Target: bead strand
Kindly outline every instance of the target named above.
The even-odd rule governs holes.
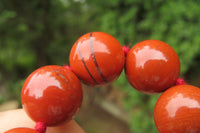
[[[4,132],[7,133],[45,133],[48,126],[56,126],[70,120],[74,117],[81,106],[83,94],[80,80],[87,85],[94,86],[104,85],[112,82],[118,78],[124,68],[127,79],[131,86],[138,91],[147,94],[153,94],[162,93],[155,106],[154,113],[154,119],[156,127],[160,133],[173,132],[181,133],[186,131],[189,132],[200,132],[200,89],[191,85],[187,85],[183,79],[179,79],[180,71],[180,62],[177,54],[169,45],[164,42],[157,40],[146,40],[138,43],[130,49],[128,46],[121,46],[119,42],[112,36],[106,33],[100,32],[91,32],[80,37],[74,44],[70,52],[69,59],[70,66],[68,65],[63,65],[63,67],[54,65],[45,66],[38,69],[31,73],[25,81],[23,86],[21,95],[22,103],[24,109],[30,118],[36,122],[35,129],[23,128],[17,128]]]

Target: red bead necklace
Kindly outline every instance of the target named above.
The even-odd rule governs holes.
[[[74,44],[71,50],[69,59],[70,61],[70,66],[64,66],[64,67],[53,65],[45,66],[38,69],[31,73],[25,81],[22,90],[21,97],[23,108],[31,119],[35,121],[36,125],[35,129],[23,128],[17,128],[4,132],[7,133],[45,133],[47,126],[56,126],[70,120],[75,116],[81,105],[83,92],[82,91],[80,80],[87,85],[94,86],[103,85],[116,80],[124,68],[129,83],[137,90],[143,93],[152,94],[164,92],[159,98],[155,106],[154,117],[155,125],[160,133],[177,132],[175,133],[192,132],[200,132],[200,89],[190,85],[186,85],[183,79],[178,79],[180,72],[180,61],[175,51],[167,44],[158,40],[148,40],[140,42],[130,49],[124,45],[123,48],[116,39],[107,33],[99,32],[91,32],[80,37]]]

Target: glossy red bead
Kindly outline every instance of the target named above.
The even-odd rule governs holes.
[[[24,109],[31,119],[32,119],[36,122],[42,122],[46,124],[48,126],[54,126],[70,120],[73,118],[77,111],[80,107],[82,102],[82,89],[81,84],[79,80],[74,73],[67,69],[63,67],[54,65],[52,65],[48,66],[42,67],[36,70],[32,73],[29,76],[26,80],[23,86],[21,94],[22,104]]]
[[[124,58],[124,53],[122,47],[118,41],[113,37],[110,35],[106,33],[100,32],[92,32],[86,34],[82,36],[76,41],[71,50],[70,55],[70,65],[74,73],[85,83],[92,86],[105,84],[114,80],[118,77],[123,69],[125,57]]]
[[[36,131],[36,130],[28,128],[16,128],[9,130],[3,133],[40,133]]]
[[[195,87],[190,85],[177,85],[165,91],[159,98],[155,106],[154,113],[154,120],[157,128],[160,133],[200,133],[200,88]]]
[[[178,57],[175,51],[167,44],[161,41],[157,40],[146,40],[137,44],[133,47],[131,49],[128,54],[126,59],[125,70],[127,78],[129,82],[133,87],[139,91],[144,93],[151,94],[158,93],[163,91],[175,84],[176,80],[179,76],[180,70],[180,62]]]

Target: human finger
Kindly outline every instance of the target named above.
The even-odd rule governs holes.
[[[24,111],[23,109],[16,109],[18,110],[14,110],[3,112],[0,113],[0,132],[4,132],[10,129],[17,128],[17,127],[21,127],[34,128],[35,124],[35,122],[30,119]],[[85,131],[73,120],[72,120],[67,123],[65,123],[56,127],[48,127],[46,133],[85,133]]]

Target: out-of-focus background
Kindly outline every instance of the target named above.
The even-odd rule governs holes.
[[[0,0],[0,111],[21,107],[20,98],[20,94],[21,88],[26,77],[34,70],[42,66],[52,64],[59,65],[68,64],[68,59],[70,50],[74,42],[83,34],[93,31],[100,31],[108,33],[115,37],[122,45],[132,46],[141,41],[149,39],[156,39],[164,41],[173,47],[180,58],[181,64],[181,75],[188,83],[200,87],[200,35],[200,1],[196,0],[178,0],[174,1],[168,0],[92,0],[6,0]],[[154,106],[159,95],[146,95],[134,90],[128,83],[123,71],[121,75],[117,80],[110,84],[103,87],[94,88],[83,85],[84,89],[84,101],[81,109],[76,118],[77,122],[82,126],[87,133],[156,133],[157,131],[153,119],[153,112]]]

